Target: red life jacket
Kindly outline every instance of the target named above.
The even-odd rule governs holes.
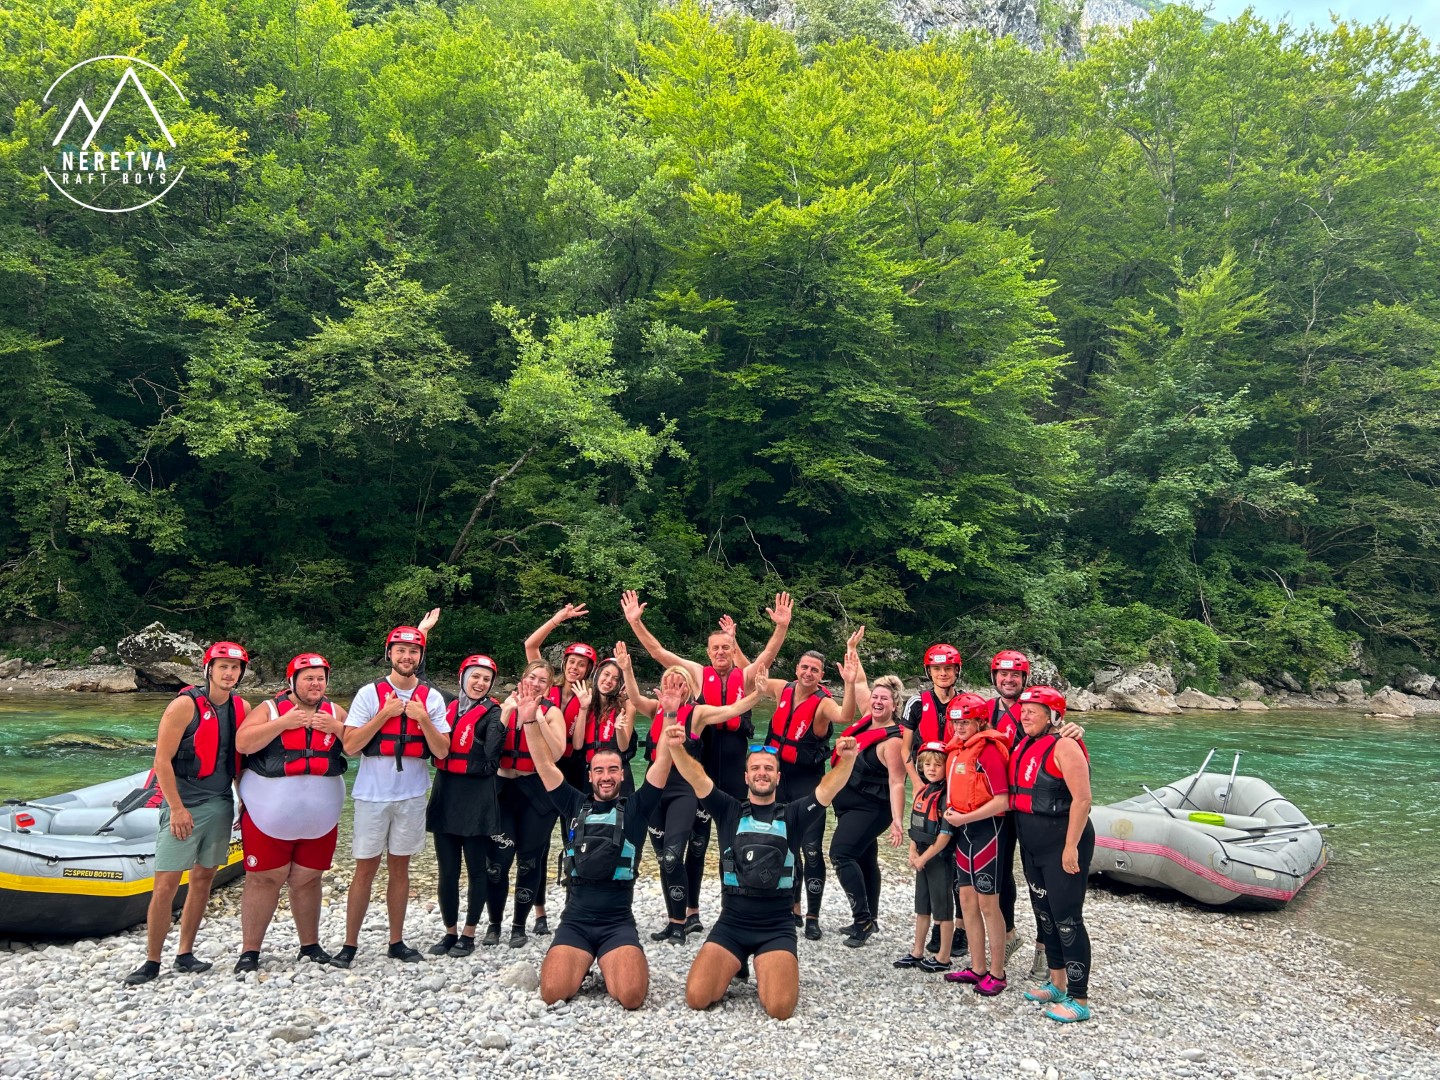
[[[487,696],[473,705],[464,715],[457,718],[459,702],[454,700],[448,705],[446,717],[451,728],[449,752],[446,757],[432,761],[437,770],[458,774],[474,775],[479,774],[486,775],[493,774],[497,763],[485,761],[482,741],[479,734],[481,727],[493,714],[498,723],[500,704]]]
[[[945,715],[948,703],[941,703],[932,689],[920,692],[921,715],[915,731],[915,737],[912,746],[912,756],[927,742],[947,742],[953,731]]]
[[[361,752],[367,756],[394,757],[398,769],[402,758],[407,757],[424,759],[432,757],[419,722],[408,717],[403,713],[386,721]],[[388,700],[397,694],[395,688],[386,677],[373,684],[377,695],[377,710],[383,708]],[[430,688],[418,682],[409,700],[426,705]]]
[[[815,692],[797,706],[793,703],[797,683],[792,681],[786,684],[771,720],[766,744],[777,747],[780,760],[787,764],[798,764],[805,767],[822,769],[829,746],[829,740],[816,735],[813,730],[814,718],[820,704],[832,695],[821,685]]]
[[[700,700],[706,705],[723,707],[734,703],[744,697],[744,675],[742,669],[734,667],[722,678],[713,666],[706,665],[702,671]],[[738,732],[749,723],[751,714],[748,712],[719,724],[710,725],[706,730],[721,730],[729,732]]]
[[[275,777],[310,775],[321,776],[337,776],[345,773],[348,763],[340,737],[315,728],[299,727],[283,731],[256,753],[244,756],[244,767],[260,776]],[[270,702],[276,718],[283,717],[295,708],[295,702],[287,696]],[[317,710],[334,718],[334,704],[327,698],[320,703]]]
[[[1053,771],[1053,755],[1061,737],[1051,731],[1036,737],[1023,735],[1011,755],[1009,763],[1011,798],[1011,808],[1017,812],[1055,817],[1068,816],[1073,800],[1064,778]],[[1082,741],[1077,741],[1088,762],[1088,750]]]
[[[180,691],[178,696],[190,698],[194,704],[194,715],[183,732],[178,748],[172,760],[172,767],[176,776],[193,781],[206,778],[214,774],[217,768],[226,769],[228,764],[218,760],[221,741],[220,721],[214,707],[208,700],[203,689],[188,685]],[[234,734],[243,722],[245,714],[242,700],[232,693],[234,724],[230,734],[232,748],[234,744]],[[241,764],[239,752],[235,752],[228,766],[230,779],[238,774]]]
[[[857,756],[870,747],[896,735],[894,727],[869,727],[873,718],[867,713],[865,716],[851,724],[842,732],[841,737],[855,736],[857,740]],[[839,764],[840,756],[837,750],[832,752],[829,762],[832,768]]]
[[[601,718],[594,707],[587,714],[583,737],[583,749],[585,762],[589,763],[597,751],[603,748],[615,750],[621,754],[623,760],[628,761],[633,758],[635,751],[633,733],[628,750],[619,750],[617,736],[618,709],[612,708]]]
[[[922,850],[934,843],[941,831],[945,806],[945,786],[943,782],[924,785],[916,794],[912,802],[908,834]]]
[[[1003,706],[1003,699],[997,696],[991,703],[990,719],[992,728],[1005,736],[1009,747],[1013,747],[1022,732],[1019,720],[1019,700],[1008,707]]]
[[[563,707],[562,711],[565,723],[565,734],[564,747],[560,756],[567,757],[574,753],[573,742],[574,728],[579,716],[580,706],[580,698],[576,695],[572,694],[569,701]],[[558,685],[553,685],[548,692],[545,700],[556,707],[561,708],[562,688]]]
[[[675,722],[683,727],[686,734],[685,750],[698,759],[700,752],[700,739],[694,736],[690,723],[695,707],[693,703],[686,703],[680,707],[675,716]],[[645,755],[646,761],[654,763],[663,711],[657,709],[647,734]]]
[[[528,743],[524,728],[518,721],[519,708],[512,710],[507,721],[499,759],[500,769],[510,769],[525,773],[535,773],[535,765],[528,748]]]
[[[960,813],[969,813],[990,801],[994,796],[992,786],[978,766],[980,756],[986,745],[993,745],[1005,761],[1009,761],[1009,741],[1003,733],[987,727],[983,729],[949,752],[946,763],[945,791],[947,807]]]

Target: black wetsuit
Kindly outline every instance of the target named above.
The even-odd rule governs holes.
[[[1048,733],[1035,738],[1022,735],[1011,757],[1012,817],[1016,824],[1023,867],[1049,968],[1066,970],[1067,991],[1072,998],[1087,998],[1092,955],[1091,944],[1083,917],[1083,906],[1095,842],[1094,827],[1088,820],[1078,844],[1079,873],[1066,873],[1061,860],[1073,801],[1065,781],[1050,774],[1045,767],[1051,762],[1058,736]]]
[[[722,895],[721,912],[706,940],[720,945],[743,963],[751,956],[779,950],[797,953],[796,930],[791,912],[792,890],[782,879],[776,879],[774,890],[743,890],[727,883],[726,854],[734,851],[744,806],[756,822],[783,823],[790,862],[789,873],[793,875],[798,868],[801,838],[811,827],[816,817],[824,818],[825,810],[813,797],[792,803],[751,804],[736,799],[716,787],[702,802],[712,817],[722,858]]]
[[[582,949],[598,959],[619,946],[640,946],[633,915],[633,879],[603,883],[593,883],[576,879],[571,868],[568,882],[568,898],[552,943]],[[623,823],[620,827],[629,851],[632,872],[643,849],[648,820],[660,802],[661,789],[644,782],[635,795],[605,802],[592,800],[567,782],[549,793],[560,820],[562,839],[570,845],[582,808],[588,806],[590,814],[602,814],[618,807]]]
[[[856,925],[872,920],[876,915],[880,890],[880,874],[878,858],[878,839],[894,821],[889,795],[889,771],[880,755],[880,748],[891,739],[899,737],[899,726],[890,728],[885,739],[864,749],[857,757],[849,780],[833,802],[837,820],[830,847],[830,859],[848,899]]]

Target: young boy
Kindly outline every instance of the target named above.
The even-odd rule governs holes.
[[[946,752],[943,743],[931,742],[923,745],[916,761],[917,770],[926,783],[915,796],[911,809],[909,863],[915,871],[915,928],[912,949],[893,962],[896,968],[916,968],[929,973],[949,972],[954,932],[954,863],[948,856],[948,846],[955,829],[944,821]],[[934,957],[925,956],[925,941],[932,917],[939,925],[939,949]]]

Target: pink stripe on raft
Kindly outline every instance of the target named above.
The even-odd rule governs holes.
[[[1195,862],[1176,850],[1157,844],[1124,841],[1117,838],[1096,836],[1096,845],[1127,852],[1160,856],[1215,884],[1235,893],[1285,901],[1291,900],[1325,863],[1323,857],[1293,891],[1262,886],[1242,884],[1210,868]]]

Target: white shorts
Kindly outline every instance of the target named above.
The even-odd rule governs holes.
[[[425,844],[425,816],[427,799],[424,795],[400,801],[378,802],[354,800],[353,857],[358,860],[378,857],[383,853],[398,856],[411,856],[421,851]]]

